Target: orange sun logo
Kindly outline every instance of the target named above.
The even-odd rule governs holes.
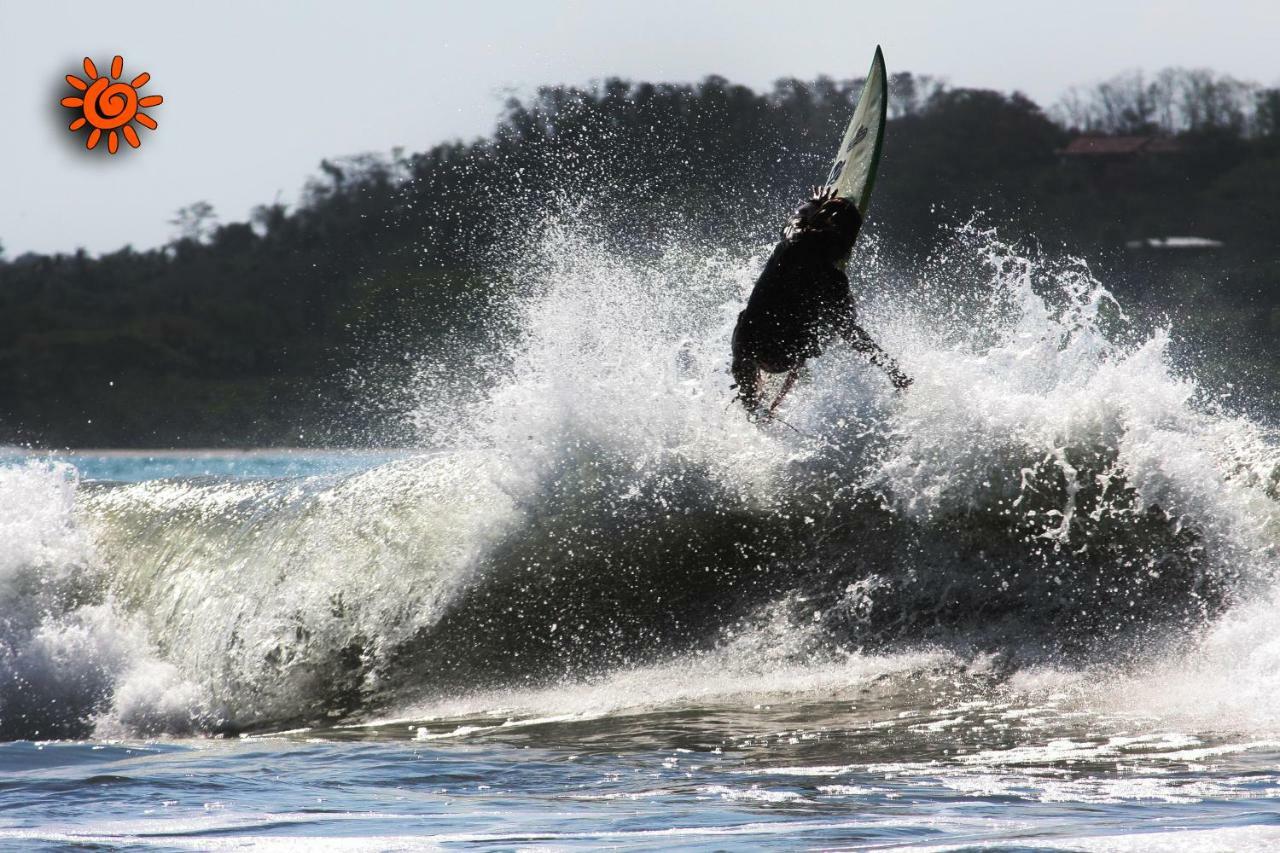
[[[150,116],[140,111],[140,107],[151,107],[164,103],[161,95],[139,96],[138,92],[150,79],[150,74],[143,72],[129,82],[119,82],[123,69],[123,58],[118,55],[113,58],[110,69],[110,78],[99,75],[97,67],[90,58],[85,57],[83,65],[88,81],[74,75],[66,75],[66,81],[84,95],[62,98],[61,106],[79,109],[81,114],[71,122],[69,128],[73,133],[88,125],[91,129],[86,142],[86,149],[96,148],[105,130],[107,136],[107,148],[111,155],[119,150],[119,131],[133,148],[140,147],[140,139],[130,122],[135,121],[153,131],[158,125]]]

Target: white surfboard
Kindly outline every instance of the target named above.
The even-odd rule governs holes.
[[[887,76],[882,51],[877,45],[873,61],[852,119],[847,128],[826,182],[827,186],[834,186],[838,195],[853,202],[865,219],[878,168],[887,116]]]

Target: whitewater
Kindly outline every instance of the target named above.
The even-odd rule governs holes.
[[[1174,355],[1175,322],[1135,321],[1082,260],[1007,243],[996,229],[967,224],[926,261],[905,263],[868,238],[851,268],[865,327],[916,381],[898,395],[879,372],[837,346],[811,365],[773,423],[751,424],[731,400],[728,335],[769,248],[727,249],[674,224],[641,252],[581,210],[562,210],[494,266],[493,311],[513,334],[463,372],[425,351],[410,389],[420,447],[396,452],[72,455],[13,449],[0,458],[0,843],[20,850],[85,845],[130,849],[674,848],[1262,850],[1280,843],[1280,575],[1280,437],[1265,421],[1219,402]]]

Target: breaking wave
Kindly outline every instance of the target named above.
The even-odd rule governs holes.
[[[1074,689],[1087,704],[1163,701],[1169,714],[1203,707],[1206,692],[1221,688],[1216,711],[1251,726],[1276,723],[1275,569],[1277,440],[1264,426],[1221,409],[1171,363],[1168,328],[1138,329],[1082,262],[1028,253],[975,226],[960,228],[945,251],[906,270],[866,243],[854,263],[866,327],[916,380],[908,394],[894,394],[880,373],[837,348],[813,364],[773,424],[753,426],[733,404],[726,358],[731,327],[768,247],[741,253],[699,244],[675,227],[649,251],[636,251],[582,214],[562,215],[507,260],[502,317],[518,334],[465,388],[427,359],[420,370],[422,453],[353,474],[281,479],[170,479],[131,484],[81,482],[69,466],[36,461],[0,467],[0,738],[229,731],[369,719],[413,708],[481,709],[499,700],[541,707],[574,696],[582,708],[708,701],[714,695],[802,691],[942,668],[1009,689]]]

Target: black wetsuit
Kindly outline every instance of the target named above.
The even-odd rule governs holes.
[[[759,370],[771,373],[793,373],[808,359],[819,356],[834,337],[842,338],[888,372],[896,387],[904,387],[911,382],[857,324],[857,311],[847,276],[839,265],[850,252],[862,222],[855,207],[843,199],[819,196],[802,206],[789,221],[739,317],[733,336],[733,372],[741,398],[750,410],[759,403]]]

